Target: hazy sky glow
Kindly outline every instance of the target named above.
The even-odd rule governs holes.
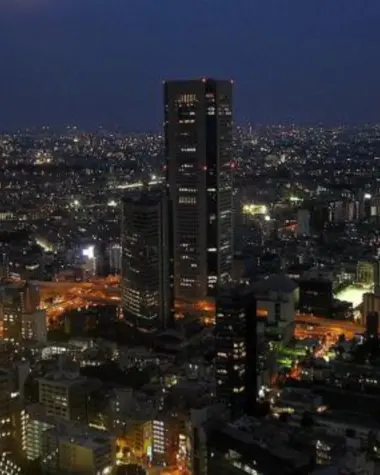
[[[88,126],[122,124],[133,130],[158,128],[161,122],[162,106],[162,78],[200,77],[206,75],[236,79],[236,117],[238,121],[249,120],[255,123],[282,122],[312,123],[321,122],[332,123],[380,122],[380,65],[379,56],[380,34],[380,0],[73,0],[0,0],[0,128],[47,123],[59,124],[73,122]]]

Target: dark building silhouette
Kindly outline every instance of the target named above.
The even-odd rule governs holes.
[[[256,303],[255,296],[251,288],[246,286],[227,286],[220,289],[216,304],[215,346],[216,352],[215,365],[217,385],[216,394],[218,401],[226,404],[230,409],[233,415],[244,413],[254,416],[257,406],[256,402],[258,390],[257,385],[257,352]]]
[[[173,309],[169,279],[169,272],[167,202],[166,197],[161,192],[143,192],[141,195],[125,197],[123,205],[122,234],[122,274],[121,285],[123,313],[127,322],[138,330],[144,333],[153,333],[166,327],[169,323]]]
[[[299,281],[300,296],[299,301],[300,310],[307,313],[312,313],[317,316],[330,317],[332,312],[333,302],[333,288],[331,280],[322,276],[305,275]]]
[[[232,211],[233,173],[234,164],[232,156],[232,82],[207,79],[171,81],[164,83],[166,168],[171,221],[173,276],[175,300],[191,304],[214,297],[218,285],[229,281],[232,273],[233,241]]]
[[[247,474],[260,475],[310,475],[315,467],[314,457],[306,451],[290,449],[284,444],[275,440],[275,433],[269,441],[265,440],[265,431],[261,434],[256,422],[246,418],[228,426],[211,432],[208,437],[208,456],[207,471],[208,475],[243,475]]]
[[[377,338],[379,333],[379,316],[378,312],[370,312],[367,314],[366,321],[366,333],[367,337],[372,338]]]
[[[7,279],[9,276],[9,260],[8,256],[6,252],[0,249],[0,279]]]

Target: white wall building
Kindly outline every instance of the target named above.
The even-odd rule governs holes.
[[[256,296],[257,308],[257,316],[265,320],[265,332],[272,332],[280,337],[286,343],[293,337],[294,329],[295,309],[298,296],[298,286],[294,281],[283,275],[275,275],[254,284],[254,288]]]

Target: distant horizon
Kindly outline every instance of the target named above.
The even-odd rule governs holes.
[[[100,125],[96,126],[86,126],[78,124],[64,124],[50,125],[44,124],[38,125],[12,128],[8,129],[0,128],[0,135],[15,134],[19,133],[22,134],[32,132],[62,132],[66,129],[67,131],[74,132],[75,127],[79,133],[87,133],[89,134],[101,132],[131,134],[160,134],[164,132],[164,128],[137,130],[132,130],[125,126],[116,124],[107,126]],[[351,128],[361,128],[372,127],[370,128],[380,127],[380,122],[373,122],[330,124],[325,124],[316,122],[304,123],[287,123],[283,122],[271,123],[253,123],[248,121],[246,122],[236,122],[233,128],[244,127],[252,127],[254,130],[262,128],[292,128],[307,129],[320,128],[328,130]]]

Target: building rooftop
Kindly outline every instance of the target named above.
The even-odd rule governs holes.
[[[131,204],[144,207],[145,206],[156,206],[161,202],[163,198],[163,194],[159,191],[150,191],[146,190],[139,193],[126,195],[123,199],[124,204],[132,203]]]
[[[262,421],[246,416],[231,424],[229,424],[222,429],[213,433],[214,439],[218,449],[227,450],[234,450],[244,457],[254,458],[260,467],[267,466],[270,473],[278,473],[279,468],[283,474],[292,473],[298,469],[311,466],[312,462],[312,454],[305,451],[298,450],[292,442],[291,437],[294,430],[290,427],[285,427],[275,422],[269,421]]]
[[[334,423],[335,422],[338,424],[343,424],[347,426],[347,428],[352,427],[362,427],[370,429],[378,429],[378,423],[375,419],[368,416],[364,414],[348,411],[339,411],[336,410],[332,411],[326,411],[318,414],[317,420],[321,422],[324,420],[328,421],[329,420]]]
[[[72,444],[79,445],[86,448],[91,450],[95,450],[99,449],[104,450],[104,446],[111,443],[115,441],[115,438],[108,434],[104,432],[97,431],[90,429],[85,429],[82,433],[66,434],[59,435],[59,442],[65,444]]]
[[[281,391],[280,400],[282,402],[312,404],[318,402],[319,399],[321,402],[321,397],[317,395],[311,391],[307,389],[295,388],[285,388]]]
[[[293,280],[288,277],[284,274],[276,274],[278,275],[273,275],[268,278],[254,283],[254,289],[256,292],[260,292],[264,293],[269,292],[288,293],[292,293],[298,288],[298,284]]]
[[[47,373],[42,377],[37,380],[42,383],[46,383],[51,382],[57,385],[66,386],[70,386],[74,384],[83,383],[87,381],[86,377],[82,376],[77,372],[66,371],[62,371],[56,370],[58,371],[52,371]]]

